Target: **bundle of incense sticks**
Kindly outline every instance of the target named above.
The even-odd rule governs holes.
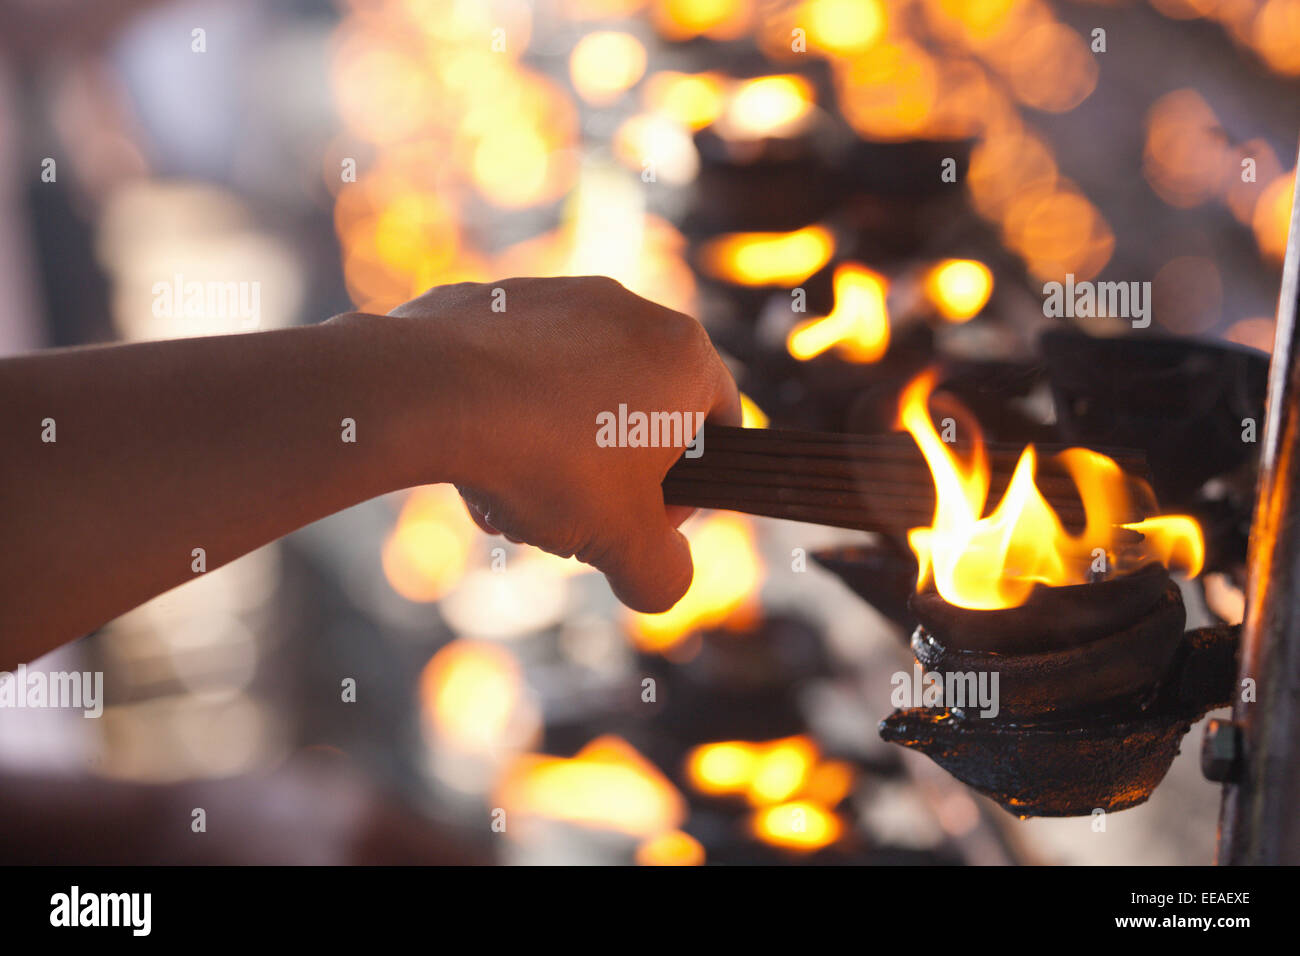
[[[936,500],[930,470],[912,438],[908,434],[859,435],[705,425],[701,457],[679,459],[663,481],[665,503],[724,510],[904,536],[908,529],[931,524]],[[1084,524],[1083,504],[1069,475],[1042,467],[1045,459],[1068,446],[1037,445],[1039,468],[1034,482],[1067,528],[1078,529]],[[989,508],[999,501],[1024,448],[1020,445],[985,442],[991,474]],[[1145,478],[1147,471],[1144,454],[1130,450],[1098,449],[1113,458],[1127,474]],[[971,448],[955,443],[952,447],[965,459]]]

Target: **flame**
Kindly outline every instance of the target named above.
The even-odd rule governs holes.
[[[712,795],[743,795],[756,807],[784,801],[797,793],[807,778],[817,759],[817,748],[807,737],[792,737],[765,743],[737,741],[706,744],[695,748],[687,757],[687,777],[698,791]]]
[[[825,227],[814,225],[790,233],[732,233],[710,240],[701,251],[701,266],[710,275],[743,285],[791,285],[804,281],[828,262],[834,249],[834,238]]]
[[[993,287],[993,274],[983,263],[973,260],[948,259],[938,264],[927,273],[924,283],[926,294],[944,319],[954,322],[964,322],[978,314],[990,298]]]
[[[748,395],[741,393],[740,398],[742,413],[742,427],[763,429],[769,427],[770,419],[763,411]]]
[[[932,526],[913,529],[907,537],[919,563],[918,590],[932,580],[940,595],[951,604],[974,609],[1008,608],[1025,603],[1035,585],[1061,586],[1087,583],[1095,561],[1094,548],[1105,551],[1105,569],[1125,569],[1156,560],[1195,576],[1203,565],[1204,547],[1198,524],[1184,515],[1145,517],[1138,501],[1153,498],[1142,483],[1125,475],[1113,459],[1083,448],[1070,449],[1058,457],[1078,488],[1085,512],[1085,528],[1077,536],[1069,534],[1035,484],[1036,452],[1030,445],[1022,453],[1002,500],[987,517],[982,517],[991,479],[988,461],[978,433],[971,461],[963,463],[947,449],[930,420],[927,404],[936,376],[928,371],[904,388],[900,401],[900,422],[917,443],[931,471],[937,498]],[[1141,533],[1140,541],[1128,544],[1116,528]]]
[[[835,842],[843,832],[844,825],[833,810],[852,790],[855,774],[853,766],[841,761],[822,761],[817,745],[809,736],[797,736],[765,742],[723,741],[699,745],[688,754],[685,769],[687,780],[696,791],[713,796],[742,796],[756,809],[750,819],[750,829],[762,842],[791,849],[814,850]]]
[[[752,824],[753,832],[765,842],[795,850],[810,851],[822,848],[836,841],[843,831],[843,826],[838,817],[811,801],[795,801],[763,809],[755,814]]]
[[[850,765],[836,761],[821,761],[818,746],[808,736],[795,736],[766,742],[724,741],[700,745],[689,752],[686,763],[686,777],[695,790],[714,796],[744,796],[751,805],[758,807],[781,803],[797,797],[830,807],[840,802],[852,787],[854,772]]]
[[[639,845],[636,852],[636,864],[644,866],[694,866],[704,864],[705,852],[703,847],[695,838],[679,830],[672,830],[646,840]]]
[[[701,792],[713,795],[720,795],[744,792],[754,774],[754,769],[758,759],[758,745],[742,741],[705,744],[695,748],[688,757],[687,774],[694,787]]]
[[[682,599],[669,611],[659,614],[629,613],[632,637],[641,650],[663,652],[675,646],[696,630],[747,623],[754,617],[756,593],[763,577],[763,571],[752,526],[747,520],[735,514],[719,513],[694,521],[685,528],[691,547],[695,570],[692,584]]]
[[[607,735],[591,741],[571,759],[535,754],[523,756],[509,769],[496,795],[497,802],[510,814],[532,819],[538,817],[620,832],[636,837],[653,838],[680,827],[687,813],[685,800],[662,773],[619,736]]]
[[[809,739],[801,737],[793,737],[770,744],[756,763],[748,787],[748,796],[751,802],[757,805],[775,803],[792,797],[805,782],[817,757],[817,749]]]
[[[784,136],[800,131],[808,120],[814,106],[814,93],[810,83],[799,75],[771,75],[740,82],[734,89],[722,120],[724,131],[729,137],[739,139],[755,139],[767,136]]]
[[[889,328],[886,298],[888,283],[882,276],[860,265],[847,263],[837,267],[833,279],[835,306],[829,315],[800,322],[791,332],[786,343],[790,354],[800,360],[810,359],[834,347],[841,356],[851,361],[867,363],[879,360],[887,350],[889,342]]]
[[[855,770],[851,764],[841,761],[826,761],[819,764],[814,768],[801,792],[802,797],[826,807],[832,807],[840,803],[852,790],[855,778]]]

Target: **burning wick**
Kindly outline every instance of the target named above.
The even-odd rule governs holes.
[[[941,439],[930,418],[927,404],[937,376],[930,370],[909,383],[900,397],[899,426],[911,434],[928,464],[937,496],[932,526],[909,530],[908,541],[919,563],[918,592],[931,582],[944,600],[956,606],[982,610],[1016,607],[1025,603],[1035,585],[1062,586],[1082,584],[1155,561],[1193,577],[1200,572],[1204,557],[1204,542],[1196,520],[1184,515],[1146,516],[1137,501],[1155,499],[1146,483],[1125,474],[1115,461],[1095,451],[1074,447],[1057,456],[1077,487],[1085,514],[1085,527],[1078,536],[1070,535],[1035,483],[1036,455],[1033,445],[1024,448],[1000,503],[987,517],[983,517],[990,484],[990,466],[978,429],[969,462],[961,462]]]

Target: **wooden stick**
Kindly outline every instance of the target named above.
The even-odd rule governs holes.
[[[929,469],[911,437],[905,434],[866,436],[752,429],[706,425],[701,458],[680,458],[663,481],[665,503],[738,511],[745,513],[899,535],[914,527],[929,525],[934,513],[934,489]],[[1067,476],[1040,469],[1034,483],[1067,526],[1082,527],[1085,515],[1074,482]],[[1023,449],[1019,446],[989,442],[986,446],[991,471],[990,502],[1000,499]],[[1107,451],[1127,473],[1146,477],[1145,456],[1128,448]],[[1067,446],[1036,446],[1042,460]]]

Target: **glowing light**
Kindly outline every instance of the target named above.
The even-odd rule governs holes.
[[[727,84],[720,75],[710,73],[690,74],[668,71],[654,73],[647,81],[645,88],[645,101],[648,109],[692,130],[704,128],[714,122],[722,113],[726,103]]]
[[[696,839],[679,830],[672,830],[646,840],[639,845],[636,852],[636,864],[644,866],[697,866],[705,863],[705,852],[703,847]]]
[[[420,698],[427,721],[439,740],[464,752],[494,756],[510,745],[522,742],[521,733],[533,725],[537,713],[527,698],[522,671],[514,657],[507,650],[491,644],[457,640],[440,649],[425,667],[420,680]]]
[[[650,113],[631,116],[621,124],[613,137],[613,150],[622,164],[640,174],[652,171],[656,180],[676,184],[685,184],[695,179],[699,168],[699,156],[692,138],[687,128],[658,114]]]
[[[1275,73],[1291,76],[1300,75],[1300,0],[1267,0],[1256,16],[1250,38],[1251,44]]]
[[[543,138],[535,131],[525,128],[503,128],[482,138],[475,149],[472,167],[474,178],[483,193],[498,205],[509,208],[523,207],[534,203],[542,196],[548,175],[548,147]]]
[[[861,52],[876,42],[885,32],[887,16],[884,4],[879,0],[809,0],[800,8],[798,20],[807,23],[807,34],[811,47],[841,55]]]
[[[811,113],[815,101],[811,84],[800,75],[762,77],[739,83],[732,93],[724,118],[726,134],[736,138],[753,138],[788,135],[801,129]]]
[[[1095,90],[1099,69],[1095,58],[1079,35],[1063,24],[1047,21],[1026,30],[1017,37],[1015,44],[1008,47],[1003,62],[1006,75],[1018,100],[1037,109],[1059,113],[1074,109]]]
[[[1168,93],[1155,102],[1148,113],[1143,163],[1144,174],[1152,187],[1165,202],[1180,208],[1191,208],[1216,195],[1225,177],[1229,156],[1225,136],[1213,111],[1198,93],[1188,88]]]
[[[769,418],[755,402],[742,392],[740,396],[742,412],[742,427],[749,428],[767,428],[769,424]]]
[[[950,259],[940,263],[931,269],[926,276],[924,285],[927,296],[939,311],[942,317],[952,322],[964,322],[978,314],[990,298],[993,287],[993,274],[986,265],[974,260]]]
[[[1294,169],[1273,180],[1266,188],[1255,207],[1252,222],[1252,227],[1261,252],[1269,261],[1280,262],[1284,258],[1289,231],[1296,173]]]
[[[1276,333],[1275,319],[1263,317],[1255,317],[1240,320],[1229,327],[1222,337],[1227,341],[1250,347],[1266,352],[1272,352]]]
[[[722,742],[702,745],[694,749],[688,757],[687,774],[694,787],[702,793],[720,795],[741,792],[748,787],[758,761],[759,746],[745,742]]]
[[[1027,191],[1039,195],[1050,194],[1057,181],[1057,166],[1049,148],[1040,138],[1016,129],[993,133],[977,144],[972,152],[967,179],[974,203],[981,213],[988,218],[1001,218],[1015,199]]]
[[[692,750],[687,759],[686,772],[691,785],[700,792],[716,796],[742,795],[754,806],[769,805],[787,800],[796,795],[815,772],[819,751],[809,737],[797,736],[761,743],[730,741],[704,744]],[[822,791],[834,789],[830,780],[823,780]]]
[[[685,596],[670,610],[661,614],[641,614],[629,612],[633,640],[645,651],[666,651],[697,630],[723,626],[737,618],[747,622],[752,619],[756,592],[762,580],[763,572],[752,527],[748,521],[735,514],[720,513],[696,520],[683,528],[690,542],[695,568],[694,579]]]
[[[787,346],[792,357],[806,361],[835,347],[841,356],[851,361],[868,363],[877,361],[887,352],[889,341],[889,325],[886,305],[887,281],[880,275],[860,265],[849,263],[837,267],[833,279],[835,302],[832,312],[827,316],[806,320],[796,325],[788,337]]]
[[[794,795],[804,783],[817,757],[817,750],[807,738],[794,737],[772,743],[759,758],[749,783],[749,798],[756,806],[782,801]]]
[[[646,50],[640,41],[630,34],[613,31],[599,31],[584,36],[573,49],[570,58],[570,75],[575,89],[582,98],[595,105],[602,105],[612,102],[641,79],[646,65]]]
[[[852,765],[841,761],[826,761],[817,765],[812,771],[805,785],[800,792],[800,796],[824,807],[833,807],[840,803],[852,790],[855,776],[855,771]]]
[[[631,291],[678,311],[691,312],[696,283],[685,257],[686,240],[670,222],[645,212],[645,191],[639,179],[611,164],[593,161],[583,165],[578,186],[565,205],[560,227],[507,248],[495,260],[494,275],[562,276],[567,275],[605,275],[617,279]]]
[[[446,484],[416,488],[406,500],[395,527],[385,542],[381,554],[382,565],[389,584],[401,596],[416,602],[430,602],[438,600],[460,581],[466,569],[470,545],[478,533],[454,488]]]
[[[835,75],[841,108],[848,122],[859,135],[870,140],[895,141],[917,138],[926,131],[940,97],[938,66],[934,58],[918,45],[908,42],[880,41],[865,54],[837,65]]]
[[[834,250],[834,238],[826,228],[814,225],[790,233],[732,233],[710,240],[701,251],[701,266],[710,275],[738,284],[751,286],[796,284],[805,280],[828,262]]]
[[[703,35],[716,40],[726,40],[738,38],[749,28],[753,14],[754,0],[655,0],[651,15],[656,27],[662,35],[671,40],[686,40]]]
[[[1003,236],[1007,244],[1023,256],[1030,271],[1040,279],[1058,279],[1068,272],[1079,278],[1090,278],[1098,273],[1109,260],[1114,248],[1114,235],[1096,207],[1080,193],[1062,182],[1050,189],[1025,190],[1012,200],[1003,217]]]
[[[822,848],[835,842],[841,835],[843,828],[838,818],[811,801],[795,801],[759,810],[754,816],[752,824],[753,833],[765,842],[795,850],[810,851]]]
[[[508,771],[496,795],[497,803],[522,818],[537,817],[616,831],[637,837],[650,838],[679,827],[686,817],[686,802],[663,774],[624,740],[616,736],[604,736],[590,742],[572,758],[532,755],[521,756]]]

